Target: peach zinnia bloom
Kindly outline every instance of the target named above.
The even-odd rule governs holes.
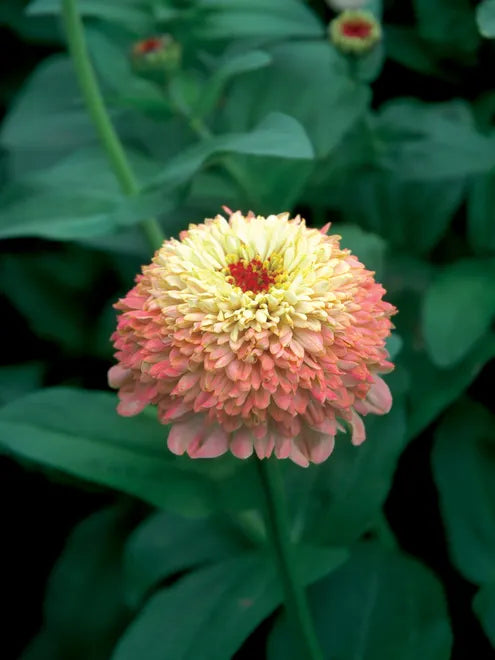
[[[393,369],[384,345],[392,327],[390,319],[396,308],[381,299],[385,291],[350,251],[339,247],[340,236],[326,234],[329,225],[321,230],[307,228],[303,219],[285,214],[256,217],[235,212],[227,219],[219,215],[180,233],[180,240],[167,240],[137,278],[135,287],[115,305],[120,312],[117,329],[113,336],[118,364],[109,370],[109,383],[119,390],[119,414],[135,415],[149,404],[157,405],[159,421],[172,424],[167,443],[172,452],[198,458],[216,457],[230,450],[236,457],[247,458],[255,451],[258,457],[290,458],[301,466],[324,461],[333,450],[335,434],[346,424],[352,429],[352,442],[359,445],[366,437],[361,415],[387,413],[392,405],[390,391],[379,375]]]

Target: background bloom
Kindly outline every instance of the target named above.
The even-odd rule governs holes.
[[[370,11],[346,10],[337,16],[329,25],[329,34],[332,41],[341,51],[348,53],[359,54],[367,52],[380,41],[382,33],[381,26],[379,22]]]
[[[109,383],[120,390],[119,413],[134,416],[149,404],[157,404],[160,422],[172,424],[168,440],[169,449],[178,455],[186,452],[192,457],[215,457],[229,450],[237,457],[246,458],[254,451],[260,457],[288,458],[303,466],[325,460],[333,449],[335,435],[345,421],[352,429],[352,442],[359,445],[366,437],[361,415],[387,413],[391,405],[390,391],[379,375],[392,369],[384,344],[392,326],[393,306],[381,300],[384,290],[350,251],[339,247],[340,237],[306,227],[304,220],[284,214],[262,217],[236,212],[227,220],[221,216],[190,227],[178,239],[165,241],[150,265],[144,267],[135,287],[115,305],[120,312],[117,329],[113,336],[118,364],[109,371]]]
[[[132,60],[134,68],[138,71],[144,72],[151,71],[159,71],[174,72],[179,68],[182,57],[182,46],[171,35],[167,34],[161,34],[163,35],[151,36],[135,43],[132,48]]]

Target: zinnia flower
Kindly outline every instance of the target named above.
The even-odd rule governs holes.
[[[168,448],[177,455],[186,452],[193,458],[216,457],[230,450],[236,457],[247,458],[255,451],[258,457],[290,458],[301,466],[324,461],[332,451],[336,433],[347,424],[352,430],[352,442],[359,445],[366,437],[361,415],[387,413],[392,405],[390,391],[379,375],[392,369],[384,345],[392,327],[390,319],[396,308],[381,299],[385,291],[350,251],[339,247],[340,236],[326,234],[329,224],[321,230],[306,228],[305,221],[285,214],[263,217],[235,212],[227,219],[219,215],[180,233],[180,240],[167,240],[137,278],[135,287],[114,306],[120,311],[117,329],[113,335],[118,363],[109,370],[109,383],[119,389],[119,414],[135,415],[149,404],[157,405],[159,421],[172,424],[168,439]]]
[[[164,35],[152,36],[135,43],[132,48],[132,59],[135,68],[140,71],[147,71],[162,70],[170,72],[174,71],[179,67],[182,56],[182,49],[180,44],[169,33]]]
[[[329,24],[329,30],[330,38],[337,48],[345,53],[360,54],[368,51],[381,40],[381,27],[379,22],[371,12],[367,11],[362,11],[348,10],[343,12]]]

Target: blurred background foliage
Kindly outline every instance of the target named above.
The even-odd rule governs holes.
[[[495,641],[495,408],[492,395],[495,349],[495,96],[493,75],[495,8],[494,0],[374,0],[365,4],[383,23],[384,40],[371,52],[355,58],[343,55],[328,41],[326,29],[335,12],[322,0],[79,0],[89,48],[110,112],[140,182],[140,193],[127,198],[121,193],[88,119],[65,47],[58,0],[3,0],[0,5],[1,51],[0,202],[1,278],[5,364],[0,370],[1,485],[5,511],[3,578],[9,619],[5,631],[6,658],[33,660],[132,660],[145,654],[146,660],[263,656],[267,639],[267,658],[301,658],[284,617],[276,611],[281,599],[276,578],[260,550],[255,477],[249,464],[223,458],[207,464],[174,458],[165,451],[165,431],[147,413],[128,421],[115,416],[115,394],[103,393],[112,356],[113,302],[127,290],[149,252],[137,224],[155,214],[168,237],[227,206],[264,214],[286,210],[301,213],[312,227],[331,221],[343,244],[375,271],[400,311],[389,347],[398,366],[388,379],[396,401],[391,415],[369,420],[369,439],[358,451],[342,436],[329,462],[306,470],[285,466],[295,536],[301,543],[301,573],[308,584],[321,642],[331,658],[432,659],[493,657]],[[132,67],[131,51],[136,41],[164,33],[172,35],[183,51],[180,65],[170,73]]]

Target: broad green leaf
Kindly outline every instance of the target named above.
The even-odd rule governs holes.
[[[77,4],[80,15],[101,19],[124,25],[139,34],[145,34],[151,30],[153,26],[150,9],[150,2],[141,0],[106,0],[102,2],[98,0],[78,0]],[[62,9],[60,0],[33,0],[28,7],[27,13],[32,16],[60,14]]]
[[[154,187],[163,185],[176,186],[190,179],[206,160],[213,156],[228,153],[247,154],[295,159],[313,159],[313,149],[303,128],[295,119],[287,115],[273,112],[266,117],[249,133],[230,134],[215,136],[189,148],[181,154],[172,159],[150,185]]]
[[[425,103],[415,99],[399,99],[388,102],[381,111],[375,122],[374,136],[376,153],[376,164],[393,173],[399,178],[421,181],[444,181],[448,179],[457,179],[467,175],[486,173],[495,166],[495,137],[493,133],[486,135],[477,130],[470,107],[465,102],[455,101],[444,103]]]
[[[441,368],[435,365],[427,354],[421,326],[421,307],[425,290],[430,286],[435,274],[434,268],[427,262],[401,254],[391,252],[388,257],[386,281],[389,299],[398,307],[399,313],[394,319],[398,332],[404,341],[402,350],[396,359],[397,367],[396,374],[405,376],[407,385],[408,435],[412,439],[436,419],[451,403],[457,399],[476,377],[487,362],[495,356],[495,335],[490,333],[481,338],[459,363],[448,368]],[[394,378],[395,372],[387,378]]]
[[[244,75],[232,84],[222,117],[229,130],[246,131],[269,112],[280,112],[288,114],[298,120],[308,134],[318,157],[324,156],[337,146],[344,135],[365,111],[370,99],[370,91],[366,85],[354,81],[350,78],[346,62],[332,46],[324,41],[297,41],[286,44],[278,44],[266,49],[272,58],[272,64],[263,70]]]
[[[233,527],[218,519],[210,518],[199,520],[191,520],[166,513],[158,513],[151,516],[136,529],[127,542],[124,557],[124,576],[127,599],[131,607],[136,607],[151,588],[170,576],[196,566],[221,561],[246,549],[246,540]]]
[[[35,236],[58,240],[69,240],[109,234],[173,207],[175,202],[169,191],[156,191],[130,197],[124,196],[104,154],[100,150],[89,148],[78,152],[60,160],[53,166],[28,175],[4,187],[0,195],[0,203],[3,212],[0,221],[0,238],[25,236]],[[159,168],[159,164],[130,151],[129,155],[133,168],[142,179],[152,176]],[[91,186],[86,184],[91,180]]]
[[[374,271],[378,280],[382,278],[386,245],[384,240],[375,234],[365,231],[356,225],[336,223],[331,226],[331,233],[335,233],[342,236],[341,245],[342,248],[350,249],[367,268]]]
[[[97,143],[97,136],[82,102],[70,59],[64,55],[55,55],[44,60],[35,70],[19,93],[2,124],[0,134],[0,143],[13,152],[10,162],[12,173],[16,176],[32,170],[50,165],[60,156],[72,153],[83,145],[91,145]]]
[[[272,612],[282,600],[282,587],[279,581],[275,566],[270,557],[261,552],[252,552],[197,570],[181,579],[172,586],[158,592],[151,598],[120,640],[111,660],[133,660],[144,655],[147,660],[189,660],[193,658],[204,660],[229,660],[242,643],[264,618]],[[297,566],[303,584],[308,584],[338,567],[346,558],[345,550],[299,547]]]
[[[390,360],[394,360],[401,351],[403,346],[403,341],[400,335],[395,332],[393,332],[389,337],[386,342],[386,347],[389,354]]]
[[[353,223],[358,221],[368,229],[385,238],[393,245],[404,249],[411,253],[423,253],[433,248],[445,232],[464,195],[465,185],[464,179],[458,179],[442,181],[413,181],[397,179],[392,173],[373,172],[368,174],[364,172],[347,183],[341,193],[343,217]]]
[[[476,615],[480,621],[487,636],[490,640],[491,644],[495,647],[495,582],[483,585],[477,593],[473,601],[473,608]]]
[[[294,523],[294,534],[312,543],[335,545],[346,545],[355,541],[364,533],[372,528],[390,489],[398,458],[406,444],[404,407],[400,401],[396,401],[390,413],[382,417],[371,415],[365,419],[367,439],[360,447],[353,446],[348,436],[339,434],[336,439],[336,446],[331,457],[321,465],[313,465],[303,473],[294,465],[286,465],[290,506]]]
[[[23,659],[42,657],[36,654],[36,646],[40,651],[45,644],[50,647],[50,660],[64,660],[68,658],[75,660],[106,660],[119,636],[129,620],[129,613],[123,602],[122,583],[122,556],[123,544],[131,525],[123,510],[111,507],[92,515],[77,526],[71,535],[49,578],[44,605],[44,624],[36,643],[31,645],[30,651],[24,654]]]
[[[65,388],[49,388],[16,400],[0,409],[0,447],[6,452],[70,474],[77,477],[134,495],[153,505],[177,512],[200,516],[210,511],[214,495],[214,484],[194,467],[189,469],[190,463],[172,455],[166,448],[167,428],[161,425],[152,417],[145,414],[132,418],[120,418],[116,412],[116,394]]]
[[[260,50],[254,50],[236,54],[226,53],[216,69],[207,81],[202,91],[197,107],[192,110],[195,117],[204,117],[213,111],[219,100],[225,87],[231,79],[240,74],[260,69],[270,64],[271,58],[267,52]]]
[[[488,38],[495,38],[495,0],[482,0],[476,8],[476,19],[479,30],[482,36]]]
[[[473,51],[477,48],[479,40],[474,19],[474,14],[469,0],[423,0],[413,0],[419,24],[419,33],[423,38],[448,47],[453,50],[457,49],[461,51]]]
[[[449,660],[452,638],[444,595],[437,579],[418,562],[406,556],[386,550],[374,544],[364,544],[354,549],[349,560],[338,570],[309,588],[309,599],[314,618],[316,630],[325,657],[346,660]],[[293,627],[289,623],[285,615],[281,615],[276,623],[269,639],[267,660],[299,660],[305,657]]]
[[[40,362],[27,362],[18,364],[4,366],[0,367],[0,404],[2,405],[21,396],[41,387],[44,368]]]
[[[1,286],[10,302],[24,317],[32,332],[42,338],[58,342],[60,348],[77,352],[82,351],[86,343],[89,319],[85,306],[92,298],[86,293],[93,285],[97,272],[94,262],[94,255],[73,249],[69,249],[55,253],[41,250],[37,253],[12,255],[5,255],[0,268],[0,278]]]
[[[449,543],[450,553],[453,563],[467,579],[477,584],[495,581],[495,445],[493,431],[495,427],[495,419],[488,411],[478,404],[463,402],[457,404],[445,418],[437,430],[432,458],[433,473],[440,497],[440,505]]]
[[[453,367],[441,369],[434,365],[423,350],[414,350],[408,343],[398,358],[398,362],[406,368],[410,385],[408,395],[409,410],[408,419],[408,436],[412,438],[416,436],[438,417],[442,412],[462,394],[481,371],[485,364],[495,357],[495,336],[492,334],[482,339],[463,359]]]
[[[427,349],[434,363],[441,367],[447,367],[455,364],[463,358],[487,332],[495,315],[495,260],[491,259],[466,259],[445,267],[427,290],[424,302],[422,326]]]
[[[385,29],[386,49],[388,57],[406,67],[426,75],[443,78],[447,78],[451,77],[447,71],[442,68],[441,61],[437,61],[437,59],[430,44],[421,38],[415,29],[408,27],[387,25]]]
[[[206,10],[195,30],[196,38],[209,40],[242,39],[253,38],[257,39],[306,38],[320,38],[324,33],[324,26],[312,11],[297,0],[272,0],[247,2],[243,0],[211,0],[204,5]]]
[[[495,173],[491,172],[490,173],[476,178],[470,182],[468,197],[467,218],[468,224],[467,228],[469,241],[472,248],[478,253],[495,253]]]
[[[25,42],[36,42],[46,43],[53,47],[53,45],[61,43],[61,35],[59,27],[53,17],[42,17],[34,18],[26,15],[24,0],[10,0],[0,4],[0,25],[5,26],[22,37]]]
[[[148,195],[130,200],[123,197],[118,198],[89,190],[85,191],[71,189],[37,188],[16,186],[0,197],[0,203],[5,203],[0,224],[0,238],[9,238],[27,236],[44,238],[63,241],[101,236],[115,232],[127,224],[139,222],[165,206],[161,196]],[[10,203],[6,201],[7,193],[10,198]]]

